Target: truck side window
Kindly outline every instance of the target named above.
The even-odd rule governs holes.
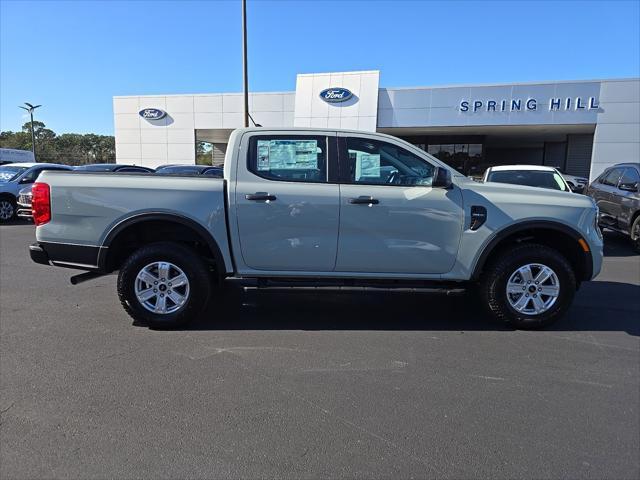
[[[401,186],[430,186],[433,179],[435,167],[424,160],[402,148],[392,144],[361,138],[346,138],[347,151],[348,177],[349,183],[361,184],[383,184]]]
[[[250,139],[248,166],[249,171],[261,177],[272,180],[283,181],[322,183],[327,181],[327,137],[320,136],[273,135],[271,136],[255,136]]]

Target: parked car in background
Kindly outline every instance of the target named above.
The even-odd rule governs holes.
[[[110,163],[102,163],[98,164],[93,164],[81,165],[74,168],[74,170],[82,171],[101,172],[133,173],[153,173],[155,169],[141,166]]]
[[[587,187],[589,183],[588,178],[566,174],[561,169],[557,169],[561,174],[573,192],[579,193],[583,193]]]
[[[0,165],[11,163],[35,163],[35,158],[33,152],[29,150],[25,150],[5,148],[0,148]]]
[[[586,194],[594,199],[599,209],[599,226],[617,231],[629,236],[636,251],[640,252],[640,163],[621,163],[607,169],[588,187]]]
[[[33,183],[21,189],[18,193],[16,202],[17,206],[17,215],[19,218],[32,220],[32,189]]]
[[[555,168],[547,166],[531,165],[503,165],[487,168],[482,181],[487,182],[503,183],[543,188],[571,192],[572,190],[559,171]]]
[[[16,216],[17,208],[17,200],[18,192],[25,187],[33,184],[41,172],[47,170],[70,170],[72,167],[64,165],[43,163],[10,163],[0,166],[0,222],[5,222],[11,220]]]
[[[197,175],[204,175],[222,178],[223,176],[223,168],[218,166],[204,165],[169,164],[167,165],[162,165],[155,170],[155,173],[160,174],[169,174],[190,175],[188,174]]]

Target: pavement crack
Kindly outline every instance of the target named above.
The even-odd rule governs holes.
[[[11,405],[10,405],[4,409],[0,410],[0,415],[4,414],[10,410],[15,404],[15,402],[12,402]]]

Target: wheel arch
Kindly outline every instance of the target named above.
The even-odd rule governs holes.
[[[17,196],[12,193],[8,192],[0,192],[0,199],[7,199],[11,200],[15,202],[17,201]]]
[[[540,243],[555,249],[564,255],[572,265],[578,281],[587,280],[591,278],[593,271],[592,255],[591,250],[585,252],[579,241],[586,242],[582,234],[571,227],[559,222],[540,220],[526,221],[511,225],[497,232],[484,248],[476,261],[471,279],[475,281],[479,279],[484,268],[491,259],[501,251],[510,246],[528,242]]]
[[[213,260],[219,275],[223,275],[226,270],[226,265],[219,245],[211,233],[203,226],[193,219],[174,213],[147,213],[130,217],[113,226],[102,243],[98,259],[98,266],[100,270],[107,272],[116,270],[130,251],[134,248],[160,240],[152,237],[157,234],[168,234],[170,240],[194,245],[199,252]]]

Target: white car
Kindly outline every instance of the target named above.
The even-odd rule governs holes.
[[[585,177],[581,177],[567,174],[562,171],[563,170],[558,169],[558,170],[564,178],[570,187],[573,192],[579,193],[583,193],[586,189],[589,183],[589,179]]]
[[[572,190],[567,182],[560,172],[555,168],[547,166],[533,165],[502,165],[488,168],[485,172],[482,182],[491,182],[521,185],[571,192]]]

